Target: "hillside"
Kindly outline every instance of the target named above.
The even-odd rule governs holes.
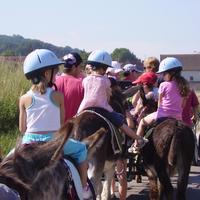
[[[6,35],[0,35],[0,55],[3,56],[25,56],[34,49],[39,48],[44,48],[54,51],[57,56],[61,57],[67,53],[73,50],[78,51],[76,52],[80,52],[82,51],[78,49],[74,49],[68,46],[64,47],[60,47],[53,45],[52,44],[43,42],[39,40],[33,39],[26,39],[23,37],[19,35],[8,36]]]
[[[0,59],[7,60],[12,59],[10,60],[15,60],[15,58],[20,56],[22,58],[32,51],[32,50],[42,48],[51,50],[60,58],[72,51],[74,51],[79,52],[84,62],[85,61],[86,61],[89,54],[89,52],[84,51],[86,50],[81,50],[77,48],[72,49],[74,48],[67,46],[63,47],[59,47],[49,43],[34,39],[27,39],[23,37],[20,35],[14,35],[10,36],[6,35],[0,35]],[[125,64],[128,63],[139,64],[137,65],[142,66],[142,64],[141,60],[136,57],[129,49],[125,48],[116,48],[111,54],[113,59]]]

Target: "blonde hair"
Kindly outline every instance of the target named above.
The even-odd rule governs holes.
[[[37,84],[33,84],[31,88],[33,91],[36,91],[40,93],[41,94],[45,94],[48,86],[48,84],[45,78],[43,77],[41,77],[41,79],[39,83]]]
[[[149,57],[145,59],[143,63],[144,67],[146,67],[151,66],[153,70],[153,72],[157,72],[158,71],[160,62],[159,61],[156,57]]]

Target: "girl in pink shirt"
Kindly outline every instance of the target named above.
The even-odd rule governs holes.
[[[110,55],[106,52],[101,50],[96,50],[98,51],[94,51],[89,55],[87,63],[88,64],[90,65],[90,73],[83,81],[84,93],[84,97],[78,110],[78,113],[88,107],[99,107],[104,109],[108,111],[107,117],[115,126],[121,129],[126,134],[130,137],[137,140],[142,144],[146,142],[147,141],[140,136],[141,135],[136,135],[134,131],[125,124],[125,118],[122,114],[115,112],[109,104],[109,100],[111,93],[111,83],[107,76],[105,76],[106,70],[108,67],[112,67],[111,64],[112,60]]]
[[[181,75],[182,65],[178,59],[171,57],[167,57],[160,63],[159,70],[157,73],[162,73],[164,78],[165,82],[161,83],[158,91],[159,95],[158,103],[158,107],[157,111],[148,115],[142,119],[141,120],[138,127],[136,135],[143,136],[144,134],[145,127],[156,121],[158,119],[162,117],[169,117],[174,118],[180,120],[182,120],[183,101],[188,94],[189,90],[189,87],[187,82]],[[131,146],[133,147],[133,151],[137,152],[140,148],[137,141]]]

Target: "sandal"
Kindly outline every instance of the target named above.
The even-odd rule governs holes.
[[[145,138],[142,138],[138,140],[137,145],[133,144],[129,149],[128,147],[128,152],[131,153],[137,154],[141,151],[139,150],[142,149],[146,144],[146,142],[147,144],[149,140]]]

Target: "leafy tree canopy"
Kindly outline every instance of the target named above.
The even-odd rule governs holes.
[[[138,59],[134,53],[132,53],[129,49],[125,48],[117,48],[113,51],[112,55],[112,59],[124,64],[130,63],[134,64],[138,64],[141,65],[141,60]]]

